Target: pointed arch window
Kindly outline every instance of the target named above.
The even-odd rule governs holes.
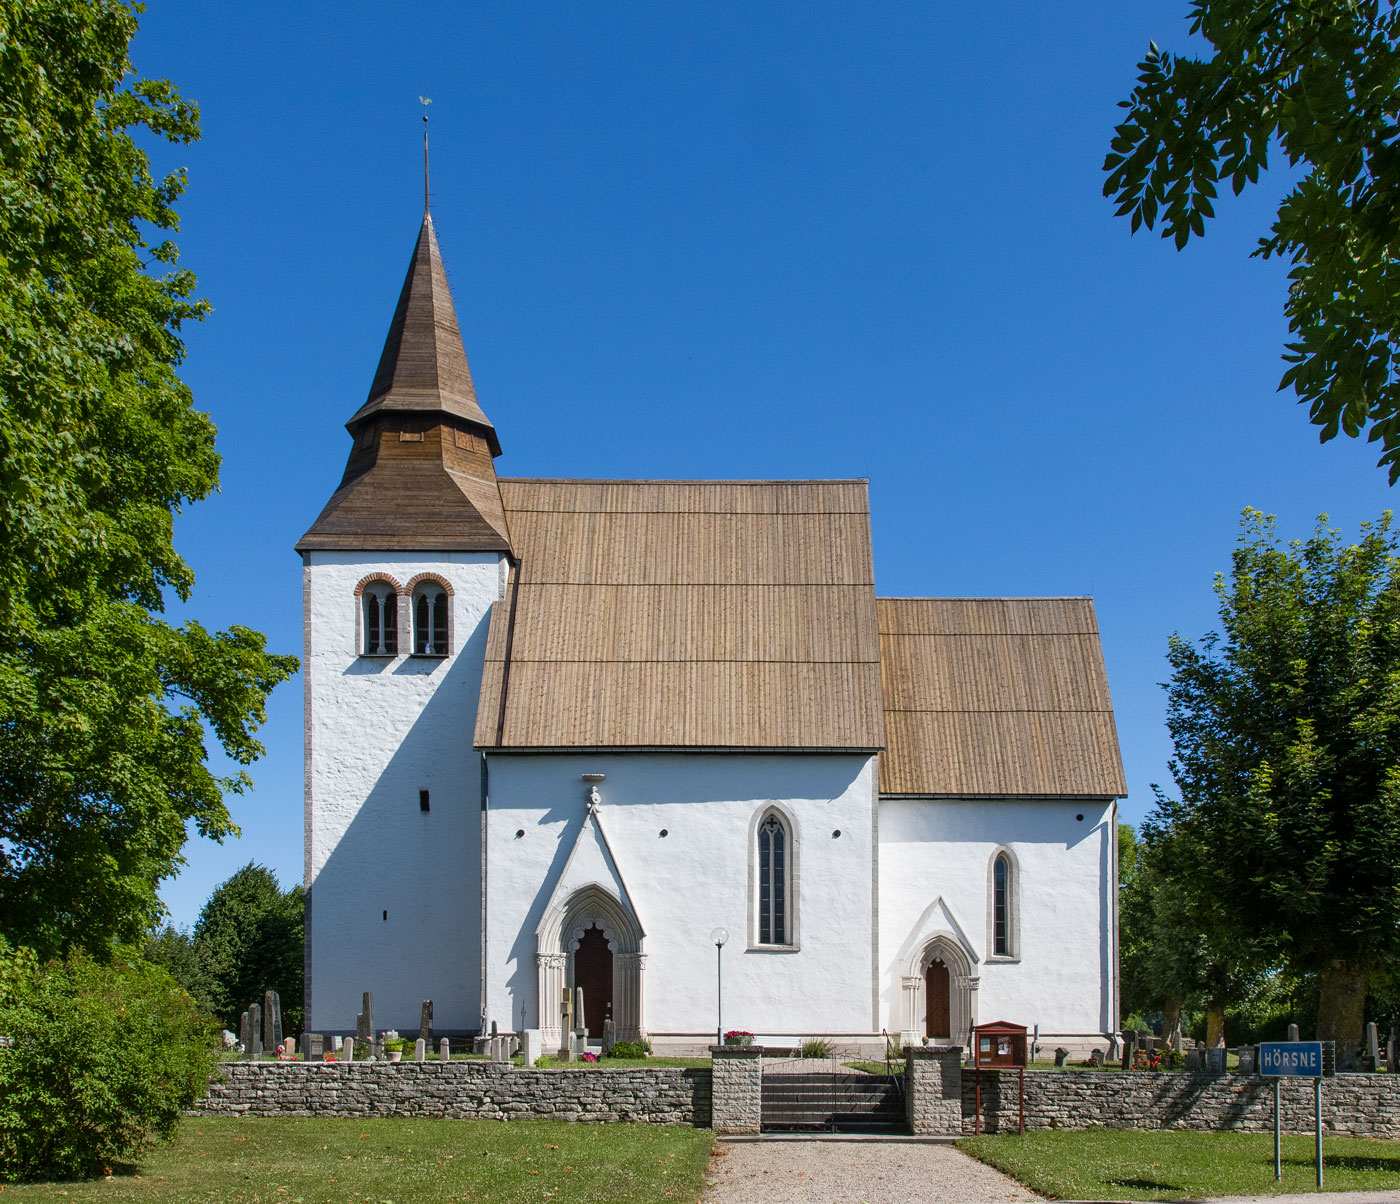
[[[777,812],[769,811],[758,826],[758,855],[757,942],[761,945],[786,945],[790,943],[791,832]]]
[[[414,654],[422,656],[446,657],[449,651],[449,608],[447,592],[440,583],[429,581],[416,588],[413,595]]]
[[[993,853],[989,866],[988,893],[988,934],[989,956],[996,959],[1016,960],[1020,957],[1019,934],[1019,871],[1016,858],[1010,849],[1000,848]]]
[[[364,587],[361,595],[363,643],[361,653],[368,656],[396,656],[398,652],[398,594],[391,582],[375,581]]]

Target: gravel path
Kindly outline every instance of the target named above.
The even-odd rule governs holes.
[[[946,1145],[867,1142],[790,1141],[718,1143],[709,1168],[709,1185],[701,1204],[946,1204],[987,1204],[1004,1201],[1034,1201],[1040,1199],[1005,1176]]]

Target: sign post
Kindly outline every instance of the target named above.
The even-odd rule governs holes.
[[[1259,1063],[1261,1075],[1275,1078],[1274,1096],[1275,1108],[1274,1134],[1275,1156],[1275,1180],[1281,1181],[1281,1079],[1285,1076],[1310,1077],[1314,1079],[1316,1148],[1316,1184],[1320,1189],[1323,1184],[1321,1106],[1321,1080],[1323,1073],[1323,1050],[1321,1042],[1275,1042],[1261,1044]]]

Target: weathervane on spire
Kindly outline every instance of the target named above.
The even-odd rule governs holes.
[[[424,210],[426,215],[429,208],[429,159],[428,136],[428,117],[427,106],[432,103],[431,99],[420,95],[419,99],[423,109],[424,180]]]

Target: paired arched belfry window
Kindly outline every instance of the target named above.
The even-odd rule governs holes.
[[[793,833],[785,818],[775,810],[770,810],[759,820],[756,837],[756,896],[754,901],[756,914],[756,944],[782,946],[794,944],[794,928],[792,911],[793,891]]]
[[[396,589],[392,582],[377,580],[362,587],[361,606],[362,654],[370,656],[396,656],[398,652],[398,597]]]
[[[412,604],[414,639],[413,651],[417,656],[446,656],[449,651],[449,605],[447,592],[441,583],[429,580],[416,587],[413,593]]]

